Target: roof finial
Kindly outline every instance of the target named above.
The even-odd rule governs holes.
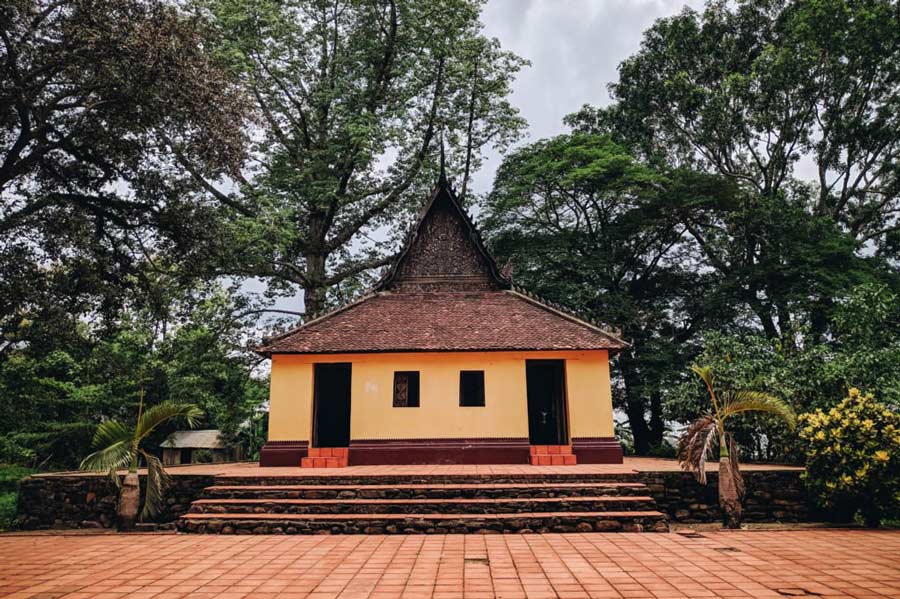
[[[445,166],[445,158],[444,135],[444,130],[442,126],[440,133],[440,164],[439,183],[446,184],[447,180]]]

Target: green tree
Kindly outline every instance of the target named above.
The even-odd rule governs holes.
[[[685,166],[726,176],[744,191],[727,204],[713,204],[684,214],[681,220],[704,255],[704,266],[714,269],[727,281],[770,338],[787,337],[798,321],[809,321],[813,334],[824,335],[834,296],[870,279],[860,257],[872,254],[896,258],[900,208],[900,183],[898,179],[900,83],[900,10],[893,0],[846,1],[745,0],[735,3],[712,0],[701,14],[687,8],[675,17],[659,20],[645,33],[640,50],[620,65],[620,80],[610,87],[616,103],[606,110],[587,107],[569,121],[581,130],[608,132],[653,163]],[[813,178],[802,181],[797,164],[811,163]]]
[[[138,469],[142,462],[147,466],[146,496],[141,514],[141,519],[153,517],[159,512],[168,482],[168,476],[160,460],[142,446],[155,429],[170,421],[183,420],[190,429],[194,427],[201,413],[197,406],[167,401],[145,409],[143,403],[143,388],[141,388],[137,419],[133,426],[129,427],[116,420],[106,420],[98,426],[93,441],[95,452],[87,456],[81,463],[80,469],[107,472],[119,489],[119,499],[117,509],[117,516],[119,527],[126,530],[133,527],[140,505],[140,491]],[[118,470],[128,469],[123,481],[119,480]]]
[[[723,512],[724,524],[727,528],[740,528],[742,511],[743,482],[740,474],[738,449],[731,434],[726,428],[731,418],[748,413],[765,413],[784,421],[792,430],[796,425],[796,416],[792,408],[784,401],[771,395],[757,391],[717,389],[712,367],[693,365],[692,370],[704,383],[712,409],[692,422],[679,441],[678,457],[684,469],[693,472],[701,483],[706,484],[706,462],[717,446],[719,459],[718,484],[719,502]]]
[[[690,246],[677,208],[682,204],[730,194],[730,189],[717,178],[676,170],[666,172],[648,167],[607,136],[588,134],[572,134],[539,141],[507,155],[497,174],[493,190],[486,202],[486,228],[499,259],[511,261],[515,280],[538,293],[583,312],[590,317],[621,328],[623,337],[634,345],[613,363],[620,382],[615,394],[616,405],[627,413],[637,453],[644,454],[664,441],[665,419],[662,408],[662,392],[668,381],[682,371],[691,357],[690,342],[697,331],[718,321],[728,304],[727,299],[719,296],[714,282],[694,272]]]
[[[8,346],[0,363],[0,436],[5,437],[4,451],[11,460],[70,469],[87,453],[95,426],[103,419],[125,420],[136,412],[138,388],[145,388],[145,404],[151,406],[167,400],[198,405],[205,412],[201,425],[222,429],[229,442],[250,448],[246,432],[267,396],[267,381],[255,372],[261,358],[248,350],[246,332],[260,308],[232,290],[214,284],[182,279],[178,270],[162,273],[154,271],[145,273],[147,280],[119,298],[125,309],[116,319],[93,322],[77,311],[51,323],[61,327],[56,331],[48,330],[39,313],[31,315],[35,320],[7,339]],[[170,430],[161,430],[151,441],[160,442]],[[143,381],[137,379],[137,372],[143,372]]]
[[[267,279],[273,290],[303,290],[306,313],[320,312],[330,301],[328,294],[352,293],[373,270],[388,263],[403,222],[434,180],[438,133],[444,132],[453,163],[461,169],[463,190],[486,145],[502,147],[515,140],[525,123],[507,100],[512,79],[525,62],[480,33],[479,0],[441,0],[436,2],[335,0],[248,1],[204,0],[197,5],[217,25],[219,54],[229,60],[248,94],[253,97],[258,119],[250,161],[231,185],[205,176],[184,156],[181,162],[208,194],[235,208],[226,214],[224,226],[206,237],[211,253],[220,257],[224,272]]]
[[[827,328],[833,333],[826,339],[817,341],[801,329],[794,332],[800,343],[792,344],[770,339],[749,327],[733,327],[729,330],[703,331],[699,336],[704,350],[697,359],[714,368],[719,379],[736,388],[750,388],[787,398],[798,413],[829,409],[853,387],[868,393],[881,393],[885,404],[894,409],[900,408],[900,374],[896,367],[900,357],[900,300],[886,285],[866,284],[852,289],[846,296],[833,298],[836,308]],[[746,417],[732,425],[731,430],[743,453],[757,460],[780,461],[800,461],[803,449],[792,434],[770,418],[763,415]],[[689,379],[664,390],[664,410],[668,417],[679,422],[689,422],[706,404],[706,398]]]
[[[197,167],[210,174],[231,172],[240,166],[245,144],[243,125],[247,104],[222,64],[207,51],[209,30],[204,22],[161,0],[13,0],[0,6],[0,335],[0,359],[23,342],[44,344],[47,351],[79,342],[78,322],[114,319],[121,313],[129,287],[140,283],[141,265],[155,254],[187,243],[215,210],[209,202],[202,203],[177,179],[173,184],[161,175],[171,171],[173,146],[189,153]]]

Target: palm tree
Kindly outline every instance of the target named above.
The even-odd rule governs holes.
[[[115,420],[100,423],[93,439],[93,446],[97,450],[82,461],[81,470],[108,471],[111,478],[119,489],[117,516],[120,528],[125,529],[132,528],[137,517],[140,500],[138,469],[142,459],[147,465],[146,498],[140,515],[141,519],[150,518],[158,514],[169,478],[158,458],[141,447],[141,443],[159,426],[171,420],[183,419],[190,428],[194,427],[202,413],[195,405],[166,401],[143,410],[144,391],[141,387],[138,417],[134,427],[129,427]],[[127,467],[127,473],[121,482],[117,471]]]
[[[732,416],[747,412],[759,412],[771,414],[783,420],[793,431],[796,421],[796,416],[792,408],[782,400],[765,393],[754,391],[726,390],[716,394],[712,367],[693,365],[692,370],[704,381],[712,403],[712,411],[693,421],[679,441],[678,458],[685,470],[693,472],[701,484],[706,484],[706,461],[717,445],[719,449],[719,468],[718,487],[719,501],[723,514],[724,526],[728,528],[739,528],[741,521],[741,498],[743,494],[743,481],[740,473],[737,448],[732,436],[725,428],[726,420]]]

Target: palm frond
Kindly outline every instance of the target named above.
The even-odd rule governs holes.
[[[717,441],[717,426],[715,418],[712,414],[708,414],[693,421],[679,441],[677,452],[678,458],[684,470],[693,472],[700,484],[706,484],[706,463]]]
[[[713,375],[713,370],[711,366],[702,366],[697,364],[691,365],[691,370],[699,376],[708,387],[713,387],[714,376]]]
[[[121,468],[125,468],[129,466],[133,458],[131,441],[130,439],[117,441],[112,444],[89,455],[80,463],[80,469],[90,471],[109,471],[113,477],[116,471]]]
[[[136,435],[138,439],[143,439],[148,435],[158,426],[170,420],[177,419],[183,419],[189,428],[194,428],[202,414],[201,410],[193,404],[165,401],[146,409],[139,418],[136,429]]]
[[[139,451],[147,463],[148,472],[144,504],[139,518],[143,521],[155,516],[159,513],[165,492],[170,482],[170,478],[159,459],[155,456],[143,450]]]
[[[122,423],[116,420],[106,420],[98,425],[92,440],[92,446],[96,449],[101,449],[106,448],[123,441],[127,443],[132,442],[134,432]]]
[[[783,420],[792,430],[796,425],[796,415],[791,406],[784,401],[767,393],[755,391],[728,391],[721,394],[723,405],[721,415],[723,419],[733,415],[745,412],[759,412],[771,414]]]

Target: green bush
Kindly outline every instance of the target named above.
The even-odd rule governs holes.
[[[35,470],[17,465],[9,465],[0,463],[0,531],[10,530],[16,527],[17,523],[17,510],[18,482],[23,478],[35,472]]]
[[[17,492],[11,492],[9,493],[0,493],[0,532],[11,530],[15,528],[17,524]]]
[[[801,416],[800,438],[805,444],[807,470],[804,476],[807,486],[823,507],[839,518],[860,517],[868,526],[877,526],[881,520],[898,515],[900,503],[900,416],[883,404],[877,402],[871,394],[863,394],[853,387],[841,403],[827,411],[819,410]]]

